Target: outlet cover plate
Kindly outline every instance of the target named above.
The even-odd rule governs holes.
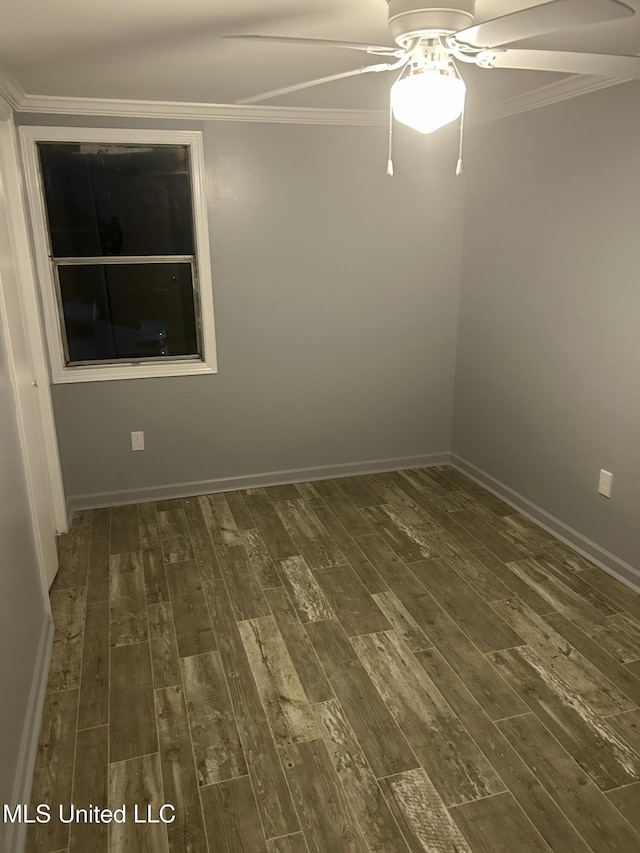
[[[611,472],[601,469],[599,478],[598,489],[599,494],[609,498],[611,497],[613,476]]]

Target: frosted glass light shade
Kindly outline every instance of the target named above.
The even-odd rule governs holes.
[[[466,90],[464,82],[457,77],[445,75],[436,70],[426,70],[401,79],[391,86],[391,104],[394,117],[400,122],[424,134],[430,133],[457,119],[462,113]]]

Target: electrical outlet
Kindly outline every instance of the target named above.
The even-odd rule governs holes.
[[[144,451],[145,447],[144,440],[144,431],[131,431],[131,447],[132,451]]]
[[[611,497],[613,474],[601,468],[599,478],[598,493],[608,498]]]

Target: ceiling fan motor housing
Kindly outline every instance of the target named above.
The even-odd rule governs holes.
[[[388,20],[390,31],[396,42],[403,47],[414,39],[428,34],[445,35],[467,28],[473,23],[475,16],[475,0],[455,0],[449,5],[443,5],[442,1],[418,0],[388,0],[389,10]]]

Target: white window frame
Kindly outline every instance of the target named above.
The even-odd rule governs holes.
[[[205,188],[205,175],[202,133],[198,131],[175,131],[91,128],[23,126],[20,130],[27,193],[32,221],[36,265],[40,287],[52,380],[54,384],[217,373],[212,279]],[[80,142],[183,145],[189,146],[193,211],[193,222],[198,282],[196,314],[200,318],[202,357],[163,361],[144,361],[82,365],[66,365],[61,324],[57,302],[54,265],[49,254],[49,231],[38,149],[39,142]]]

